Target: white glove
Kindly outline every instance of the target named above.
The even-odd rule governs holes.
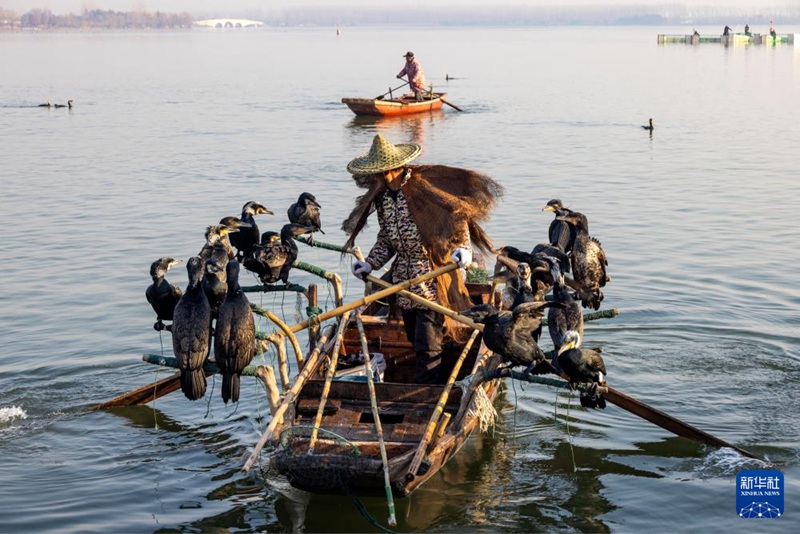
[[[373,268],[370,264],[364,261],[357,261],[353,263],[351,268],[352,272],[356,277],[364,279],[368,275],[372,272]]]
[[[451,256],[451,260],[457,263],[460,268],[465,268],[472,263],[472,253],[470,249],[464,248],[458,248]]]

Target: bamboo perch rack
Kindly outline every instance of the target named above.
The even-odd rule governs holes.
[[[302,368],[304,358],[303,355],[302,350],[296,337],[289,327],[279,318],[270,311],[255,305],[251,303],[251,309],[257,314],[266,317],[278,326],[281,330],[289,339],[295,353],[298,369]]]
[[[246,473],[249,471],[255,461],[259,456],[262,449],[272,436],[279,424],[283,421],[283,417],[289,406],[293,404],[294,400],[309,378],[316,369],[321,361],[320,355],[325,346],[332,331],[332,326],[323,330],[318,343],[307,359],[306,364],[298,375],[289,391],[285,395],[280,405],[277,409],[270,423],[255,446],[253,451],[243,466],[242,471]]]

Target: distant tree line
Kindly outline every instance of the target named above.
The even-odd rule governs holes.
[[[119,12],[111,10],[84,10],[82,14],[75,14],[57,15],[46,9],[34,9],[23,14],[19,19],[19,28],[54,29],[142,29],[153,28],[158,29],[191,28],[194,18],[188,13],[169,13],[136,11],[138,12]],[[0,11],[0,23],[17,19],[6,16]]]

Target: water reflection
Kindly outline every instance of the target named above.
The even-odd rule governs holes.
[[[398,117],[356,116],[347,125],[348,130],[355,135],[361,136],[363,131],[382,135],[395,142],[412,142],[424,147],[426,142],[429,131],[437,120],[445,120],[446,111],[441,110]]]

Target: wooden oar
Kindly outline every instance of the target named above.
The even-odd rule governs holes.
[[[403,282],[366,296],[351,303],[345,304],[327,312],[318,315],[313,318],[289,327],[290,332],[296,333],[314,324],[318,324],[324,321],[360,307],[436,277],[445,274],[458,268],[457,263],[450,263],[440,268],[410,280]],[[142,387],[113,399],[114,406],[126,406],[136,404],[145,404],[175,390],[180,387],[180,373],[164,380]],[[152,396],[148,396],[146,401],[141,402],[141,391],[155,390]],[[110,403],[104,403],[94,409],[98,409]]]
[[[725,441],[667,414],[612,387],[607,387],[608,391],[604,394],[604,398],[615,405],[679,436],[717,447],[723,447],[732,448],[744,456],[764,461],[752,453]]]
[[[389,94],[399,89],[400,89],[406,85],[410,82],[406,82],[397,87],[393,89],[390,88],[390,90],[383,94],[376,97],[375,96],[376,101],[377,99],[381,99],[388,94]]]
[[[455,109],[460,112],[463,112],[463,110],[457,106],[453,104],[441,97],[439,97],[442,102]]]

